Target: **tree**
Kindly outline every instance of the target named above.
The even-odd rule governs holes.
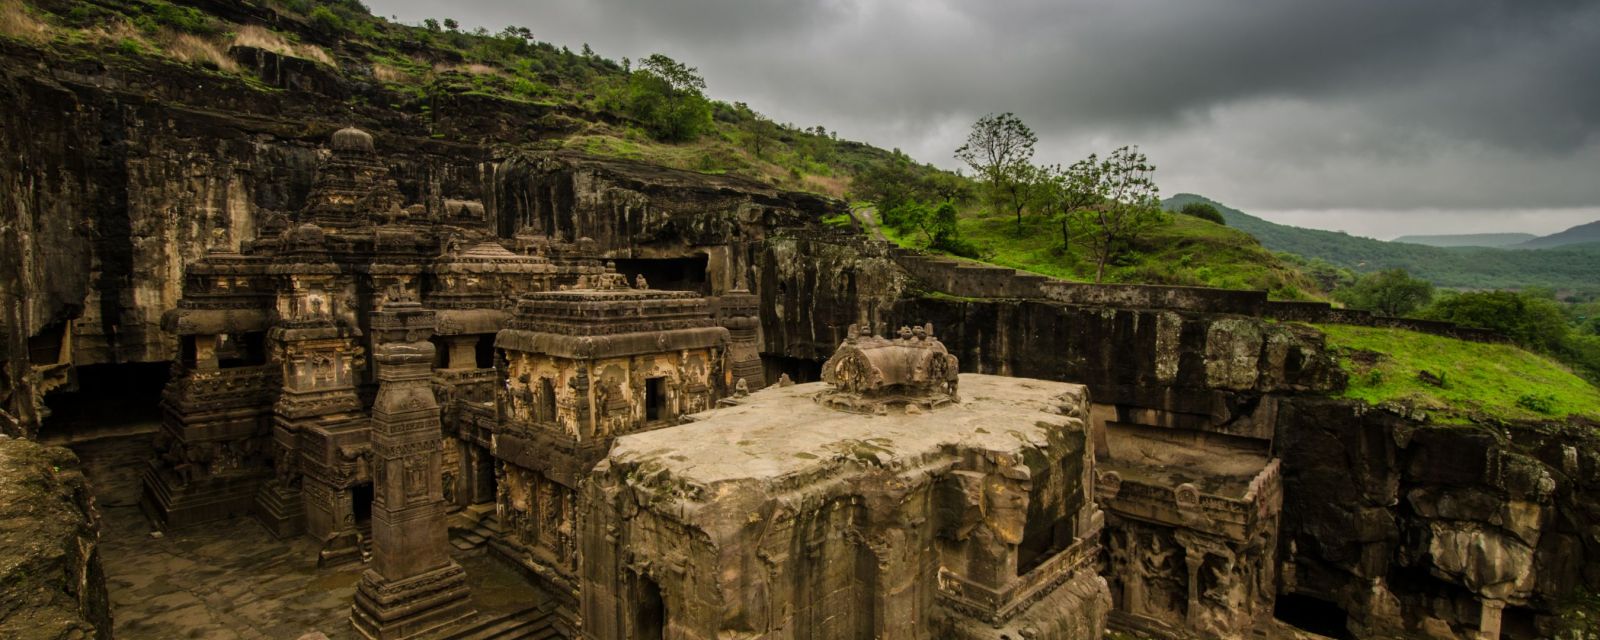
[[[637,120],[658,140],[677,142],[692,140],[711,127],[712,104],[703,94],[706,85],[698,70],[658,53],[640,61],[636,70],[628,76],[625,100],[627,112]]]
[[[955,157],[971,167],[987,183],[994,213],[1009,209],[1015,212],[1018,232],[1022,232],[1022,214],[1026,205],[1028,188],[1018,183],[1030,178],[1034,169],[1031,163],[1037,138],[1030,128],[1012,113],[1008,112],[997,115],[990,114],[979,119],[973,126],[966,143],[956,150]]]
[[[1570,328],[1565,314],[1556,301],[1531,294],[1506,291],[1479,291],[1461,293],[1442,298],[1420,314],[1423,318],[1451,322],[1462,325],[1493,330],[1528,348],[1547,353],[1560,353],[1567,347]]]
[[[1415,278],[1403,269],[1391,269],[1363,276],[1352,285],[1334,291],[1333,297],[1351,308],[1366,310],[1393,317],[1404,317],[1429,304],[1433,296],[1433,286],[1427,281]]]
[[[1091,154],[1088,158],[1079,161],[1064,169],[1059,165],[1042,167],[1037,170],[1038,184],[1034,190],[1035,203],[1034,208],[1041,214],[1054,219],[1059,223],[1063,251],[1071,251],[1071,219],[1080,211],[1100,201],[1098,192],[1099,180],[1099,164],[1095,155]]]
[[[443,20],[443,24],[446,29],[453,32],[459,28],[459,23],[455,19],[451,18],[447,18]]]
[[[1214,206],[1208,203],[1200,202],[1191,202],[1182,206],[1179,211],[1181,214],[1210,221],[1220,225],[1226,226],[1226,222],[1220,211]]]
[[[1093,154],[1067,171],[1072,189],[1082,191],[1074,196],[1086,203],[1077,208],[1071,217],[1086,231],[1077,237],[1096,264],[1096,283],[1103,280],[1106,265],[1114,258],[1126,252],[1138,237],[1165,220],[1159,206],[1159,192],[1153,180],[1154,167],[1136,147],[1125,146],[1115,150],[1103,160],[1098,160]]]
[[[436,19],[428,18],[423,21],[426,29],[431,32],[436,32],[440,31],[440,22]]]

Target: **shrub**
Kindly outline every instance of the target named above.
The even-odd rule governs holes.
[[[1391,269],[1363,277],[1353,284],[1335,291],[1333,297],[1351,308],[1372,311],[1392,317],[1402,317],[1410,314],[1429,303],[1434,295],[1432,283],[1411,277],[1404,269]]]
[[[322,34],[331,36],[339,34],[345,30],[345,22],[340,16],[326,6],[318,6],[308,15],[311,26]]]
[[[1227,225],[1224,217],[1216,207],[1208,203],[1198,202],[1192,202],[1184,205],[1180,208],[1179,213],[1193,217],[1210,221],[1222,225]]]
[[[1523,394],[1518,397],[1516,401],[1517,406],[1537,413],[1546,414],[1553,414],[1555,411],[1555,400],[1554,396],[1543,394]]]

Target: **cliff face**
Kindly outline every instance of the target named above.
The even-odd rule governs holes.
[[[100,525],[94,499],[71,451],[0,436],[0,637],[24,640],[111,638],[110,607],[98,550]]]
[[[1284,465],[1284,538],[1294,551],[1288,588],[1336,603],[1350,614],[1351,628],[1362,636],[1439,632],[1449,627],[1463,633],[1478,623],[1480,601],[1495,601],[1504,606],[1505,631],[1515,637],[1553,637],[1562,624],[1554,614],[1563,610],[1576,593],[1600,580],[1600,541],[1593,536],[1600,508],[1594,497],[1600,482],[1600,439],[1591,425],[1438,426],[1350,402],[1304,398],[1285,401],[1278,430]]]
[[[173,344],[158,328],[160,314],[177,301],[183,268],[214,245],[236,246],[252,237],[264,216],[299,209],[308,193],[321,145],[338,120],[311,112],[304,121],[288,115],[308,109],[282,109],[283,95],[254,91],[192,72],[109,68],[81,62],[63,67],[33,51],[15,50],[0,71],[0,89],[17,100],[5,114],[0,146],[7,151],[0,173],[8,194],[0,218],[18,229],[8,239],[25,259],[7,286],[25,300],[25,333],[35,336],[75,318],[74,364],[170,360]],[[484,149],[381,134],[379,140],[411,200],[440,207],[444,197],[477,199],[483,191]],[[167,100],[168,83],[184,86],[194,102]]]
[[[968,300],[926,297],[903,300],[894,305],[891,325],[932,321],[938,334],[961,360],[963,370],[1033,378],[1077,381],[1090,387],[1096,404],[1115,405],[1122,412],[1159,411],[1171,427],[1198,428],[1252,437],[1271,438],[1274,416],[1269,407],[1262,413],[1263,398],[1287,394],[1327,392],[1343,386],[1342,374],[1323,348],[1321,336],[1313,330],[1251,318],[1164,310],[1090,307],[1031,300]]]

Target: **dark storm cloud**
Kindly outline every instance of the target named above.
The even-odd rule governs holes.
[[[468,26],[528,25],[539,38],[575,47],[586,41],[604,56],[636,58],[659,50],[701,68],[718,98],[741,101],[784,122],[825,125],[846,137],[904,149],[920,159],[953,168],[950,154],[974,119],[990,111],[1014,111],[1040,132],[1040,159],[1059,163],[1126,143],[1140,144],[1158,165],[1164,191],[1199,191],[1237,205],[1267,211],[1431,209],[1415,213],[1435,221],[1452,213],[1600,206],[1600,2],[1583,1],[1391,0],[1378,1],[1140,0],[701,0],[638,2],[611,0],[462,2],[443,9],[422,0],[372,0],[374,11],[413,23],[447,10]]]

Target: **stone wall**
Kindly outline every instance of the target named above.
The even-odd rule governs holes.
[[[1593,499],[1600,480],[1600,441],[1593,424],[1480,426],[1436,425],[1348,401],[1299,398],[1283,401],[1278,439],[1285,495],[1282,535],[1293,560],[1285,575],[1285,589],[1335,603],[1349,615],[1348,628],[1359,636],[1469,634],[1478,630],[1485,600],[1505,609],[1503,629],[1509,637],[1552,637],[1558,621],[1554,617],[1580,588],[1593,592],[1600,587],[1600,542],[1593,534],[1593,523],[1600,521],[1600,504]]]
[[[111,611],[98,549],[100,524],[94,498],[73,454],[64,448],[43,446],[31,441],[0,437],[0,637],[22,640],[48,640],[82,638],[111,639]]]
[[[1155,410],[1171,426],[1270,439],[1273,427],[1269,395],[1327,392],[1343,387],[1343,374],[1325,351],[1321,334],[1311,329],[1250,318],[1140,309],[1090,307],[1031,300],[964,300],[941,298],[915,298],[898,301],[887,316],[890,326],[932,321],[937,334],[960,360],[963,371],[1076,382],[1089,386],[1097,404],[1116,407],[1126,422],[1149,422],[1131,414]]]

